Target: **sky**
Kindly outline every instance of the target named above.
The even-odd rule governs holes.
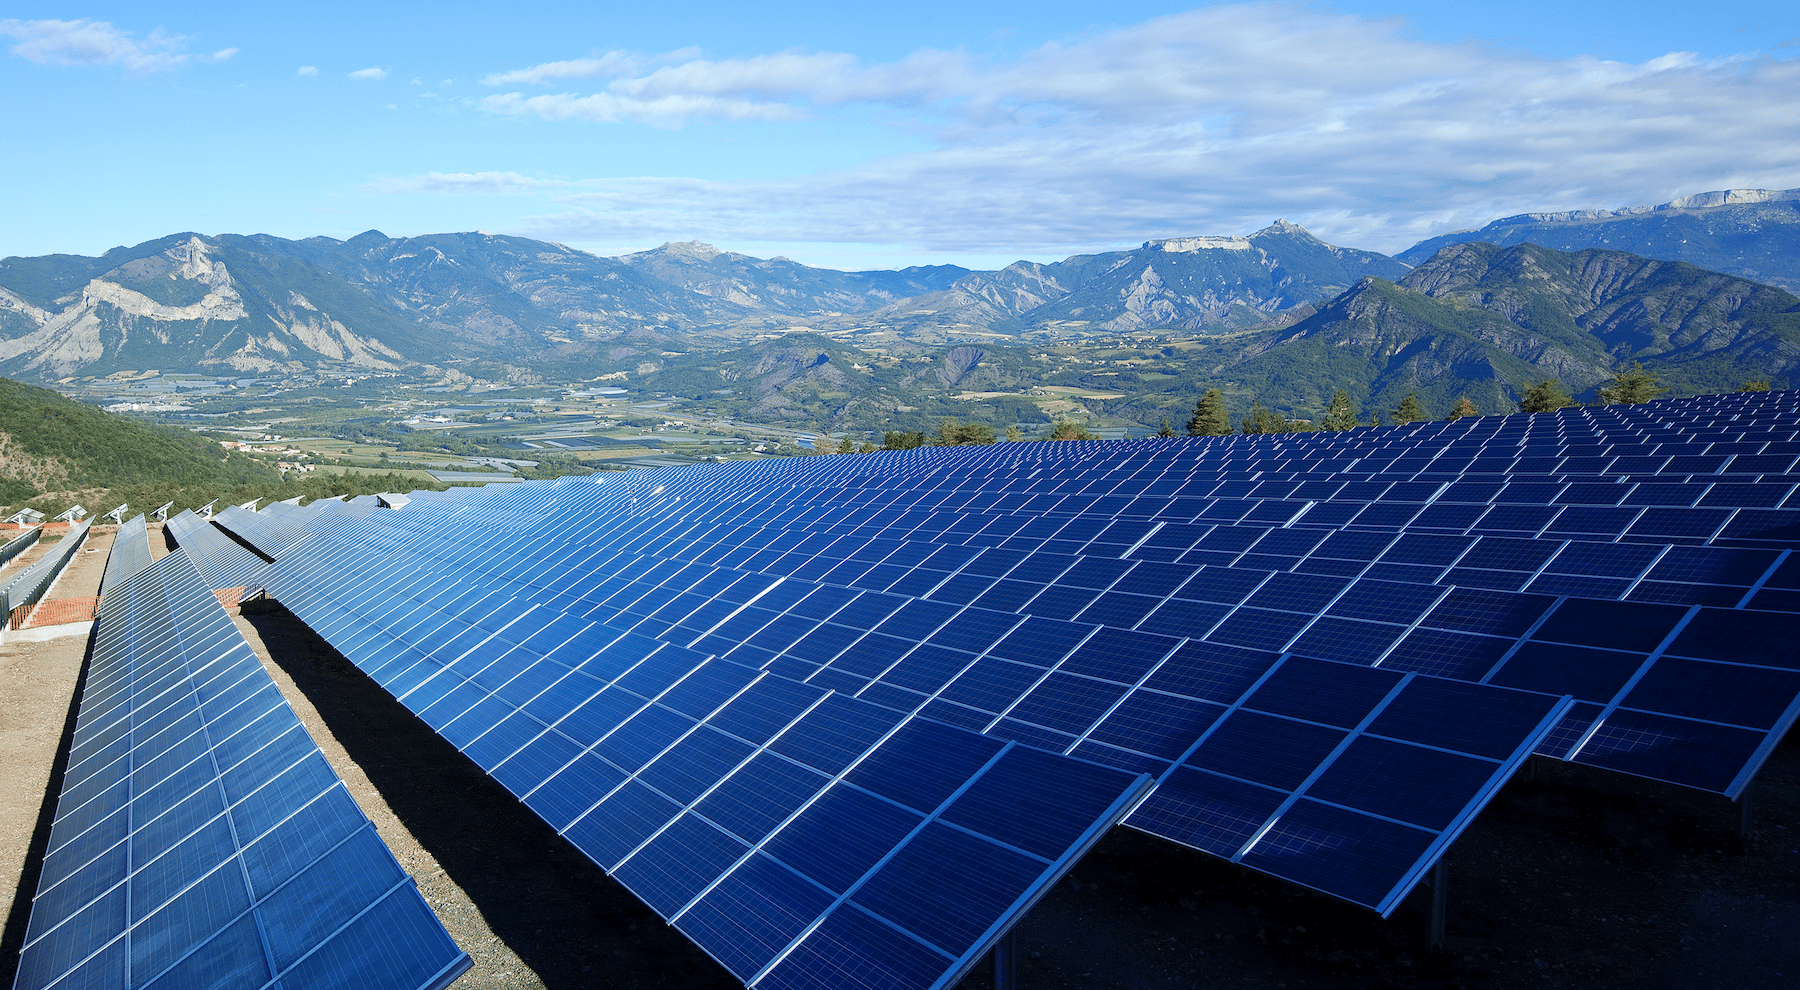
[[[51,4],[14,0],[0,23],[0,256],[99,252],[181,231],[345,238],[373,228],[397,236],[475,229],[551,240],[608,256],[684,240],[851,271],[943,263],[979,268],[1121,248],[1164,237],[1246,234],[1284,218],[1335,244],[1393,253],[1427,237],[1523,212],[1630,207],[1721,188],[1800,188],[1800,11],[1790,2],[1449,4],[1408,0],[1198,5],[1150,0],[845,4],[444,2],[396,11],[374,4],[113,3]]]

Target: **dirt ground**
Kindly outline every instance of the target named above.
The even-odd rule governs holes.
[[[1789,738],[1766,766],[1754,790],[1756,828],[1746,844],[1736,839],[1737,809],[1719,797],[1554,763],[1508,786],[1452,850],[1448,942],[1440,951],[1421,947],[1427,892],[1418,893],[1389,920],[1129,830],[1117,829],[1041,902],[1018,928],[1020,988],[1325,987],[1497,990],[1574,986],[1641,988],[1764,988],[1800,985],[1800,740]],[[703,988],[739,986],[733,978],[599,870],[280,606],[252,604],[236,619],[359,802],[475,965],[456,987]],[[54,740],[68,714],[68,691],[30,704],[12,702],[35,679],[9,661],[4,676],[6,761],[20,732]],[[30,787],[9,790],[1,816],[42,820]],[[0,958],[0,985],[9,984],[18,946],[8,941]],[[985,963],[964,984],[973,990],[993,985]],[[14,848],[9,825],[0,844]]]

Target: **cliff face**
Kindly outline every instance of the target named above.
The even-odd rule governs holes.
[[[60,273],[61,277],[27,284],[50,296],[37,305],[26,302],[18,291],[8,291],[0,302],[13,317],[9,339],[0,340],[0,370],[42,378],[59,378],[74,374],[103,374],[127,368],[160,367],[257,374],[327,365],[362,370],[395,370],[407,360],[388,340],[410,344],[412,331],[360,298],[311,300],[305,292],[321,280],[317,271],[291,271],[275,277],[255,257],[227,243],[188,234],[142,246],[129,257]]]

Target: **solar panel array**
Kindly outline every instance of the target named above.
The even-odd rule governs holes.
[[[450,579],[428,559],[400,552],[383,556],[379,576],[366,571],[365,527],[339,544],[280,562],[281,601],[611,874],[744,981],[758,986],[928,986],[952,984],[1149,786],[1148,778],[988,738],[540,606],[502,578]]]
[[[36,543],[41,535],[41,531],[35,528],[30,528],[0,547],[0,566],[5,564]]]
[[[17,990],[87,987],[444,987],[470,966],[364,816],[184,553],[174,553],[108,586],[100,609],[73,741],[16,978]]]
[[[1800,566],[1788,562],[1800,517],[1800,410],[1792,393],[1768,393],[1339,433],[1106,443],[1021,444],[776,461],[418,494],[401,512],[332,502],[221,516],[220,524],[277,561],[242,565],[327,640],[749,985],[842,984],[850,967],[918,987],[953,979],[1119,814],[1132,826],[1388,913],[1532,751],[1738,796],[1800,711],[1800,662],[1792,656]],[[944,889],[982,841],[1031,855],[992,891]],[[915,832],[846,837],[834,813],[854,796],[864,817],[904,809]],[[1055,824],[1057,846],[998,835],[1001,819]],[[961,787],[1010,812],[956,819]],[[948,899],[967,906],[958,937],[928,927]],[[938,766],[937,805],[910,793],[923,764]],[[999,783],[990,764],[1028,757],[1040,766]],[[1104,766],[1155,782],[1148,794],[1099,776]],[[879,877],[929,909],[859,888]],[[962,849],[915,844],[951,823]],[[1054,773],[1073,773],[1089,787],[1042,787]],[[866,867],[859,879],[828,864],[843,855]],[[836,732],[830,760],[808,747]]]
[[[90,521],[78,522],[64,533],[57,544],[45,552],[39,559],[0,583],[0,616],[4,616],[17,606],[36,604],[60,575],[71,558],[84,544],[90,532]]]

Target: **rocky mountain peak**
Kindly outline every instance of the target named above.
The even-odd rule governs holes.
[[[712,245],[697,240],[681,242],[666,242],[654,251],[657,252],[691,258],[698,260],[710,260],[717,257],[725,252]]]
[[[1247,238],[1238,236],[1195,236],[1148,241],[1143,246],[1143,250],[1155,250],[1171,254],[1194,253],[1207,250],[1249,250],[1252,246]]]

